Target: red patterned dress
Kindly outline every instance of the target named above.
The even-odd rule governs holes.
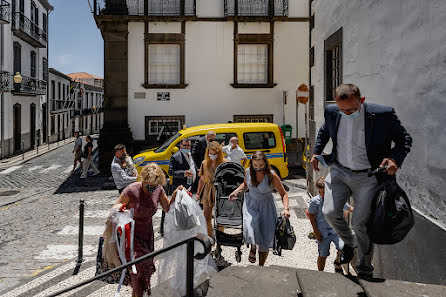
[[[134,240],[134,255],[135,259],[154,251],[154,234],[152,221],[152,217],[156,212],[161,196],[165,193],[163,188],[159,187],[151,194],[146,194],[143,190],[142,182],[135,182],[125,188],[122,194],[131,199],[127,206],[127,209],[134,208],[134,219],[135,223]],[[150,277],[155,271],[155,267],[152,259],[150,259],[137,264],[136,263],[137,275],[131,275],[131,286],[138,297],[142,297],[145,290],[150,294]]]

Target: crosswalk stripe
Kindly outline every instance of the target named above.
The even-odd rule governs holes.
[[[46,249],[41,252],[40,254],[35,257],[35,259],[42,260],[52,259],[57,260],[66,260],[71,259],[77,256],[78,250],[78,245],[47,245]],[[87,256],[95,254],[97,247],[90,245],[83,245],[83,255]]]
[[[64,173],[67,174],[65,173],[70,173],[72,170],[73,166],[71,165],[67,167],[65,171],[62,172]]]
[[[12,166],[9,168],[1,172],[0,173],[1,174],[8,174],[24,166],[22,165],[18,165],[16,166]]]
[[[39,166],[34,166],[28,169],[28,172],[31,172],[38,169],[43,168],[43,166],[41,165],[37,165]]]
[[[105,227],[105,223],[104,225],[98,226],[84,226],[84,233],[82,234],[89,236],[89,235],[94,236],[98,236],[103,234]],[[78,235],[79,231],[79,227],[77,226],[67,226],[57,233],[59,235]]]
[[[54,164],[47,168],[42,170],[41,172],[40,170],[40,173],[44,173],[52,170],[58,169],[58,168],[63,166]]]
[[[104,219],[104,223],[108,215],[109,211],[105,210],[101,210],[91,211],[86,210],[84,216],[86,218],[100,218]],[[79,218],[79,214],[77,213],[75,216],[75,218]]]

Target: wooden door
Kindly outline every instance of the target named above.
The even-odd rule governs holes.
[[[31,139],[30,144],[31,142],[31,148],[33,148],[35,147],[36,135],[36,106],[33,102],[30,106],[30,135]]]
[[[21,150],[21,105],[16,103],[13,107],[13,130],[14,148],[14,152],[17,152]]]

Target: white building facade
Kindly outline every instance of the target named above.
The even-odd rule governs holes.
[[[70,90],[71,82],[71,78],[51,67],[49,70],[49,108],[50,112],[49,123],[49,143],[62,140],[72,136],[71,116],[70,111],[74,106]]]
[[[82,135],[94,134],[99,132],[103,125],[103,110],[102,106],[104,97],[104,92],[103,88],[94,86],[78,81],[71,81],[71,89],[72,107],[70,108],[72,132],[78,132]]]
[[[0,86],[1,104],[0,108],[1,154],[2,158],[33,148],[47,138],[46,132],[47,128],[47,104],[46,99],[48,75],[47,41],[48,23],[48,14],[52,7],[47,0],[2,0],[0,8]],[[17,73],[21,74],[13,81],[13,76]]]
[[[446,86],[443,82],[446,72],[446,31],[442,29],[446,21],[446,6],[443,0],[423,1],[398,0],[392,1],[329,0],[313,0],[311,4],[312,15],[311,46],[315,61],[310,63],[314,108],[310,113],[313,130],[308,132],[313,140],[324,121],[324,107],[333,101],[333,90],[341,83],[355,83],[359,88],[366,101],[393,107],[402,123],[413,138],[413,147],[398,172],[398,183],[407,193],[415,211],[415,226],[404,241],[394,246],[379,246],[374,258],[377,274],[388,278],[439,284],[445,284],[444,251],[446,240],[446,163],[443,155],[446,150],[445,130]],[[326,148],[326,153],[331,152],[331,145]]]
[[[272,122],[279,125],[290,124],[293,128],[293,138],[305,135],[304,113],[303,108],[297,115],[295,93],[300,83],[308,84],[308,1],[303,0],[257,1],[226,0],[169,1],[169,5],[159,0],[147,1],[127,0],[126,4],[130,18],[128,24],[128,123],[135,141],[151,143],[166,123],[173,132],[183,127],[204,124],[234,122]]]

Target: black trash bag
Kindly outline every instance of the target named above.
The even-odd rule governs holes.
[[[279,216],[276,223],[275,237],[274,241],[273,250],[273,254],[281,256],[283,250],[292,250],[296,242],[296,237],[294,232],[294,228],[290,224],[289,220],[283,216]]]
[[[414,224],[414,219],[409,200],[406,194],[394,180],[389,180],[382,183],[378,189],[372,205],[372,212],[368,224],[367,232],[372,243],[379,244],[394,244],[399,242],[404,239]]]

